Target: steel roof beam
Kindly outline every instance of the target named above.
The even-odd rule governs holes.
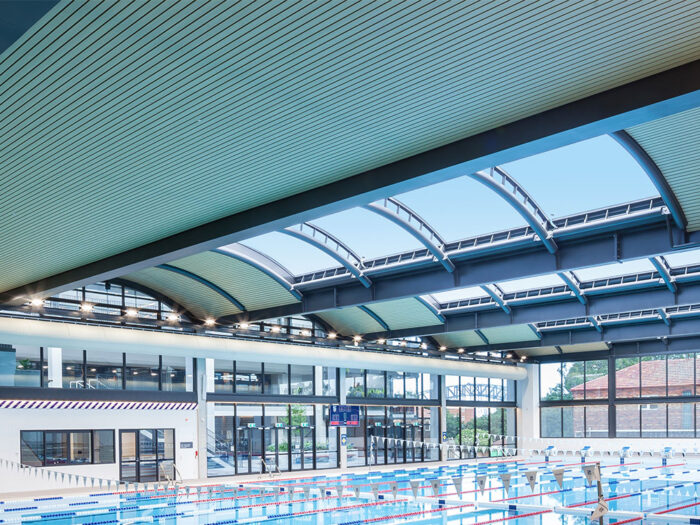
[[[558,272],[557,274],[571,291],[574,295],[582,304],[586,304],[587,300],[583,293],[581,289],[581,283],[578,279],[573,272]]]
[[[677,227],[684,229],[687,224],[687,219],[679,202],[676,196],[659,167],[649,155],[630,134],[623,130],[612,132],[611,137],[617,141],[637,162],[645,172],[663,199]]]
[[[455,268],[452,262],[445,253],[444,248],[446,244],[434,228],[433,228],[413,210],[395,198],[387,198],[382,201],[368,204],[363,207],[389,220],[403,229],[419,241],[449,273],[453,272]]]
[[[244,312],[247,310],[244,305],[230,294],[215,284],[198,275],[178,267],[166,264],[157,265],[157,268],[169,271],[184,276],[201,284],[212,290],[223,297],[238,309]]]
[[[657,311],[659,316],[664,323],[668,326],[670,326],[671,322],[669,317],[666,312],[664,308],[658,308]]]
[[[280,284],[297,299],[301,300],[303,296],[300,291],[295,288],[293,276],[289,271],[276,261],[268,256],[243,244],[237,243],[218,249],[212,250],[213,252],[236,259],[252,266],[265,274]]]
[[[489,295],[492,299],[506,314],[510,314],[511,310],[510,306],[506,303],[503,297],[503,292],[496,283],[492,284],[481,285],[480,288]]]
[[[307,243],[322,251],[337,261],[351,273],[361,284],[367,288],[371,286],[371,281],[365,274],[361,257],[339,239],[326,231],[310,223],[302,223],[296,226],[285,228],[281,232]]]
[[[489,345],[490,344],[488,339],[482,331],[483,330],[477,329],[475,329],[474,332],[484,343],[485,345]]]
[[[671,270],[666,260],[663,256],[657,256],[649,258],[649,259],[652,264],[659,273],[661,278],[667,287],[672,293],[676,293],[677,289],[674,279],[671,274]]]
[[[99,281],[108,280],[283,228],[478,170],[485,166],[502,164],[677,113],[700,105],[700,59],[524,118],[388,164],[282,199],[244,210],[143,245],[127,249],[99,260],[4,291],[0,296],[0,301],[19,304],[26,301],[28,297],[45,297]]]
[[[555,300],[548,302],[517,304],[510,304],[511,314],[506,314],[503,310],[492,307],[490,309],[453,312],[443,312],[446,319],[444,324],[435,324],[392,331],[392,335],[396,337],[435,335],[468,330],[516,325],[535,324],[551,320],[577,318],[584,319],[585,326],[592,326],[587,319],[590,316],[604,316],[643,308],[654,312],[658,309],[666,309],[675,303],[664,286],[658,285],[655,289],[638,290],[632,289],[613,291],[607,295],[590,295],[586,306],[570,296],[567,300]],[[700,281],[692,280],[678,283],[678,296],[681,304],[700,304]],[[365,334],[368,339],[387,337],[386,333]]]
[[[546,214],[533,199],[516,180],[498,166],[486,171],[478,171],[467,176],[481,183],[501,197],[523,217],[550,253],[555,253],[558,247],[552,236],[552,231],[555,227]]]
[[[516,257],[500,253],[492,253],[476,259],[455,260],[456,271],[450,275],[441,268],[425,268],[420,271],[405,271],[373,276],[374,287],[369,289],[355,282],[304,289],[304,303],[293,305],[285,309],[286,315],[309,313],[337,308],[441,292],[514,279],[574,270],[581,268],[640,258],[645,258],[677,250],[675,236],[671,236],[665,222],[653,225],[643,230],[634,228],[595,235],[584,240],[578,239],[559,243],[559,250],[556,257],[548,253],[543,246],[522,252]],[[278,309],[266,309],[250,313],[251,319],[266,319],[280,314]],[[688,242],[682,243],[682,250],[700,246],[700,232],[688,233]],[[511,302],[510,307],[515,308],[515,304]],[[589,302],[592,295],[588,293]]]
[[[593,327],[599,332],[602,332],[602,328],[596,316],[588,316],[588,320]]]

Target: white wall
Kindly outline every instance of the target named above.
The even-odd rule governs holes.
[[[0,457],[20,464],[20,430],[96,430],[111,429],[115,430],[115,464],[61,466],[57,467],[41,467],[43,469],[114,480],[119,480],[119,429],[158,428],[175,428],[176,465],[184,479],[192,479],[197,477],[197,461],[195,454],[197,450],[196,411],[192,410],[89,410],[67,409],[0,409]],[[69,487],[60,481],[43,479],[32,474],[4,469],[0,474],[0,494],[11,492]],[[179,444],[184,441],[193,442],[193,449],[181,449]]]

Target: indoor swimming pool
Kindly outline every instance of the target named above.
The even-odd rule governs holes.
[[[588,484],[582,465],[595,465],[588,457],[584,464],[580,458],[528,458],[490,459],[437,466],[369,472],[347,472],[335,475],[308,477],[279,477],[197,486],[182,486],[168,489],[151,487],[147,490],[97,493],[0,502],[0,524],[41,521],[56,524],[88,524],[147,523],[220,525],[267,522],[283,524],[302,523],[356,525],[367,523],[446,523],[480,525],[505,522],[513,524],[587,523],[598,501],[598,483]],[[664,467],[660,458],[628,458],[623,466],[617,458],[601,458],[601,486],[609,511],[603,523],[700,523],[700,499],[696,491],[700,481],[700,463],[672,457]],[[560,486],[552,471],[563,476]]]

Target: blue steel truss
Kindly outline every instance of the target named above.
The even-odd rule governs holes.
[[[238,309],[244,312],[247,310],[244,305],[230,294],[215,284],[198,275],[178,267],[167,264],[162,264],[157,266],[157,268],[169,271],[184,276],[201,284],[207,287],[223,297]]]
[[[367,306],[362,305],[358,307],[364,312],[374,319],[386,332],[390,331],[389,325],[377,314]]]
[[[557,274],[576,297],[582,304],[586,304],[587,300],[584,295],[581,289],[581,283],[578,279],[573,272],[558,272]]]
[[[352,250],[339,239],[322,229],[308,222],[292,227],[285,228],[281,232],[301,240],[319,249],[333,258],[337,261],[351,274],[355,277],[366,287],[371,287],[371,280],[364,274],[364,266],[361,258]]]
[[[510,314],[511,310],[504,298],[504,294],[502,290],[494,282],[494,284],[483,285],[479,287],[489,295],[492,299],[505,313]]]
[[[453,272],[455,268],[454,264],[449,259],[444,250],[446,244],[436,230],[429,225],[426,221],[410,208],[395,198],[388,198],[381,201],[369,204],[363,207],[389,220],[403,229],[419,241],[435,258],[449,272]]]
[[[558,247],[552,237],[552,231],[556,227],[541,208],[516,180],[509,175],[499,166],[486,171],[479,171],[469,175],[469,177],[481,183],[499,195],[521,215],[547,248],[550,253],[555,253]]]
[[[677,290],[675,283],[675,279],[671,276],[671,269],[666,260],[663,256],[656,256],[649,259],[652,264],[658,272],[660,277],[671,292],[675,293]]]

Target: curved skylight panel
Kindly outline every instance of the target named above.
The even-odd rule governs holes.
[[[648,176],[631,155],[611,137],[606,135],[587,140],[502,165],[508,173],[516,179],[542,208],[553,218],[659,195]]]
[[[637,273],[641,273],[655,271],[654,267],[648,259],[639,259],[619,263],[615,263],[580,269],[573,272],[580,281],[589,281],[624,275],[629,275]]]
[[[278,232],[273,232],[246,240],[241,243],[262,253],[274,259],[294,275],[300,275],[320,270],[340,266],[335,260],[318,249],[300,240]]]
[[[331,234],[344,243],[358,255],[367,259],[371,259],[392,254],[414,250],[423,247],[418,240],[395,224],[373,212],[360,208],[355,208],[316,219],[310,222]]]
[[[525,220],[508,204],[499,196],[475,180],[465,177],[460,177],[399,195],[396,197],[419,214],[447,241],[458,240],[496,231],[509,229],[526,225]]]
[[[544,288],[555,286],[560,286],[566,284],[555,274],[546,274],[544,275],[536,276],[525,278],[499,282],[496,284],[506,293],[510,293],[533,289]]]
[[[667,254],[664,257],[670,266],[675,268],[676,267],[690,266],[700,264],[700,248],[695,250],[690,250]]]
[[[444,303],[466,299],[470,299],[480,297],[486,297],[488,294],[479,287],[468,287],[441,292],[431,294],[434,299],[440,303]]]

